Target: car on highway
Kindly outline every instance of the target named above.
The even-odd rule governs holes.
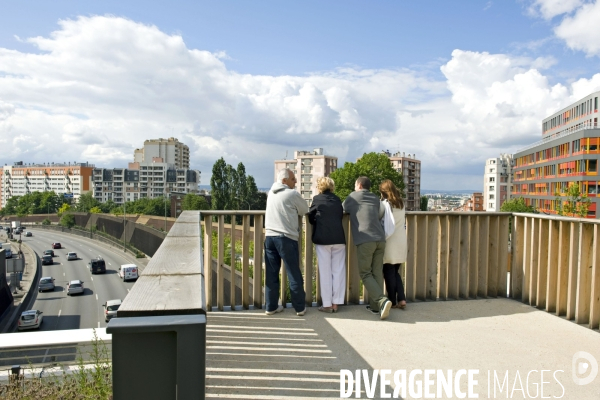
[[[18,331],[29,329],[35,329],[40,327],[43,321],[43,312],[36,310],[29,310],[22,313],[18,321]]]
[[[114,300],[110,300],[106,302],[103,306],[105,310],[105,322],[109,322],[110,319],[117,317],[117,311],[119,308],[122,302],[122,300],[118,299]]]
[[[106,267],[105,262],[101,257],[97,257],[97,258],[92,259],[89,264],[88,264],[90,268],[90,272],[93,274],[98,273],[105,273],[106,271]]]
[[[136,265],[134,264],[127,264],[125,265],[121,265],[121,266],[119,270],[118,275],[122,278],[123,282],[130,280],[136,280],[138,277],[138,270]]]
[[[56,280],[52,277],[51,276],[47,277],[42,277],[40,280],[38,287],[39,292],[48,291],[53,291],[55,290],[55,286],[54,281]]]
[[[76,260],[78,259],[78,257],[77,253],[73,252],[68,252],[67,257],[67,261]]]
[[[27,237],[31,237],[33,236],[31,231],[26,231],[25,236]]]
[[[67,295],[71,295],[79,293],[79,294],[83,294],[84,292],[84,288],[83,284],[84,282],[80,280],[73,280],[68,283],[67,294]]]
[[[53,250],[45,250],[44,253],[44,255],[50,255],[52,257],[56,256],[55,255]]]
[[[51,255],[44,255],[42,258],[42,265],[53,265],[53,259]]]
[[[61,249],[62,247],[61,248],[61,243],[57,242],[53,243],[52,244],[52,248],[55,249]]]

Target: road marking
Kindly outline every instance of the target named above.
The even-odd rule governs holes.
[[[100,328],[100,321],[98,321],[98,328]]]
[[[109,265],[113,265],[110,263],[109,261]]]
[[[93,281],[93,277],[91,277],[92,282]]]
[[[60,317],[62,310],[59,310],[58,317]]]
[[[96,293],[96,300],[98,300],[98,295]]]
[[[131,290],[127,289],[128,292]]]
[[[66,273],[63,272],[63,276],[66,276]]]

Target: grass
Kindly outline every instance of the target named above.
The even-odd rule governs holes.
[[[70,399],[85,400],[90,399],[112,399],[112,366],[109,361],[110,356],[105,343],[98,338],[94,329],[94,337],[90,354],[90,360],[85,362],[82,355],[78,355],[78,363],[76,371],[72,375],[52,374],[48,376],[26,379],[22,376],[18,379],[10,379],[9,383],[0,385],[0,398],[7,400]],[[33,373],[33,366],[29,365],[29,370]]]

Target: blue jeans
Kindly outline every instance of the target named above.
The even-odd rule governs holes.
[[[305,296],[303,276],[302,276],[299,265],[299,256],[298,241],[293,240],[284,236],[266,236],[264,247],[265,253],[265,285],[266,311],[273,311],[277,309],[278,305],[280,286],[279,274],[282,259],[285,265],[289,282],[292,304],[297,313],[305,310]]]

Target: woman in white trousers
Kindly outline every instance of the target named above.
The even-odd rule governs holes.
[[[318,311],[330,313],[337,312],[338,305],[343,304],[346,285],[345,254],[346,253],[345,236],[342,224],[343,210],[341,200],[333,192],[335,188],[333,180],[327,177],[320,177],[317,182],[319,194],[314,197],[309,212],[309,221],[313,226],[312,240],[315,245],[318,263],[322,304]]]

